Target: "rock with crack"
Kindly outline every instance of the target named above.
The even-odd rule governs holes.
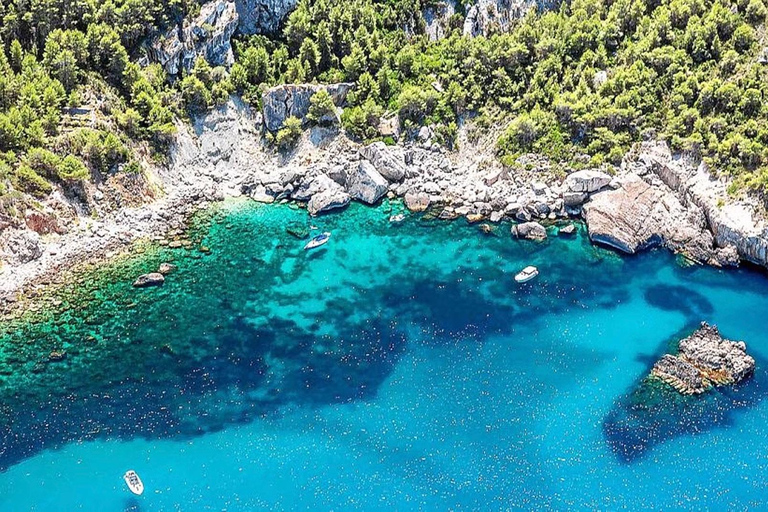
[[[415,212],[421,212],[426,210],[430,205],[430,197],[427,193],[423,192],[413,193],[415,192],[407,192],[404,197],[404,201],[405,205],[410,211]]]
[[[349,172],[346,179],[347,191],[351,198],[361,201],[368,204],[374,204],[386,194],[388,189],[388,183],[370,162],[364,160],[359,162],[358,166],[353,171]]]
[[[303,84],[290,84],[277,86],[267,90],[262,96],[262,107],[263,119],[266,129],[272,132],[278,131],[289,117],[295,117],[304,121],[309,110],[311,97],[317,92],[323,89],[327,90],[337,107],[344,105],[348,93],[355,84],[349,83],[339,83],[327,85]]]
[[[40,236],[34,231],[23,229],[7,229],[2,232],[2,244],[7,260],[12,263],[22,264],[39,259],[42,255],[42,249]]]
[[[230,0],[214,0],[202,5],[199,14],[191,19],[185,19],[182,26],[175,26],[162,35],[153,39],[147,46],[148,60],[161,64],[168,74],[175,77],[191,70],[197,57],[203,57],[213,66],[230,66],[234,61],[231,43],[231,38],[237,27],[239,18],[234,2]]]
[[[601,171],[590,169],[586,169],[569,174],[564,181],[563,185],[566,191],[572,193],[583,193],[590,194],[598,191],[606,187],[612,180],[611,176]]]
[[[319,213],[343,207],[349,203],[351,199],[350,195],[340,185],[324,175],[320,175],[313,180],[307,191],[312,194],[308,201],[307,206],[308,212],[313,216]]]
[[[402,181],[406,173],[405,163],[403,158],[393,149],[382,142],[376,142],[362,148],[360,152],[363,157],[370,161],[379,173],[385,178],[391,182],[397,182]]]
[[[732,385],[740,382],[754,373],[755,360],[746,353],[746,346],[744,342],[735,342],[723,338],[716,327],[703,322],[694,333],[680,341],[678,355],[665,354],[653,367],[651,375],[670,385],[682,394],[698,394],[706,391],[714,386]]]

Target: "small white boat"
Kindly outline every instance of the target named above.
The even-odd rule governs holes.
[[[325,232],[312,238],[304,247],[305,250],[316,248],[321,246],[328,242],[330,238],[331,234],[330,232]]]
[[[397,214],[389,217],[389,222],[392,223],[397,223],[401,222],[405,219],[405,215],[403,214]]]
[[[534,266],[529,266],[525,268],[514,277],[515,281],[519,283],[524,283],[529,281],[537,277],[539,273],[538,269]]]
[[[128,470],[124,475],[124,479],[129,488],[133,494],[137,495],[141,495],[144,491],[144,487],[143,483],[136,472],[133,470]]]

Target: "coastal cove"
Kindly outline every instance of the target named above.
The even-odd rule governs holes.
[[[572,238],[553,233],[543,242],[512,239],[506,221],[487,233],[461,219],[450,222],[408,212],[401,224],[388,221],[404,207],[386,200],[376,209],[353,203],[344,210],[312,218],[301,208],[241,199],[222,202],[195,216],[187,233],[191,248],[152,245],[91,269],[76,283],[52,290],[50,304],[0,327],[0,430],[0,508],[7,510],[173,510],[181,508],[242,510],[283,508],[355,510],[558,508],[758,508],[767,506],[768,444],[762,430],[768,419],[766,364],[768,348],[761,311],[768,311],[768,280],[762,271],[682,265],[665,249],[625,257],[591,244],[582,226]],[[755,376],[732,388],[675,400],[666,411],[638,415],[633,392],[674,341],[694,330],[702,320],[717,325],[724,336],[744,341],[757,362]],[[132,280],[168,261],[176,266],[161,288],[134,289]],[[313,227],[334,233],[330,242],[316,251],[303,251],[306,240],[289,234]],[[123,487],[121,475],[130,466],[141,474],[148,492],[136,499]],[[536,265],[542,274],[521,286],[512,277],[526,265]]]

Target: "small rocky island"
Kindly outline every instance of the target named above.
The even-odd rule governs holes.
[[[755,368],[755,360],[746,353],[746,344],[742,341],[731,341],[723,338],[716,327],[702,321],[701,327],[689,336],[680,341],[678,355],[665,354],[654,366],[650,376],[660,379],[685,395],[700,394],[714,386],[735,384],[752,375]]]

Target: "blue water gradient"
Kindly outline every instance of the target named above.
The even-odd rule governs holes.
[[[626,258],[590,245],[582,232],[576,238],[554,237],[543,243],[512,240],[505,225],[489,236],[462,220],[450,223],[411,216],[398,226],[387,221],[393,207],[367,208],[355,205],[343,212],[310,220],[302,210],[232,201],[194,235],[211,251],[154,248],[92,274],[84,285],[88,293],[40,319],[5,326],[0,335],[1,451],[0,510],[312,510],[709,509],[767,509],[768,452],[766,386],[768,280],[762,272],[682,266],[664,250]],[[654,361],[702,320],[717,324],[724,336],[745,341],[759,363],[755,379],[736,388],[689,400],[643,395],[639,410],[637,392]],[[160,289],[133,290],[130,279],[168,259],[180,267]],[[301,250],[305,242],[285,232],[288,223],[311,224],[334,235],[327,245],[311,253]],[[140,473],[147,489],[142,497],[132,497],[120,477],[129,467]],[[516,285],[512,276],[529,263],[539,266],[541,276],[528,284]],[[67,351],[64,362],[42,362],[52,349]]]

